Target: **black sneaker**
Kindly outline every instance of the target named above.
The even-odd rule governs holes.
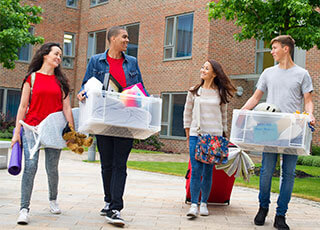
[[[264,225],[266,216],[267,216],[268,212],[268,208],[266,208],[260,207],[258,212],[256,216],[255,217],[254,221],[255,225],[261,226]]]
[[[123,227],[125,224],[124,220],[120,217],[120,212],[117,210],[108,210],[106,214],[106,217],[105,218],[107,219],[108,223],[112,224],[119,227]]]
[[[285,220],[285,216],[276,215],[275,217],[274,226],[276,228],[279,230],[290,230],[289,226],[287,225]]]
[[[109,208],[110,203],[108,203],[106,202],[105,206],[102,210],[101,208],[100,215],[102,216],[106,216],[107,215],[107,211]]]

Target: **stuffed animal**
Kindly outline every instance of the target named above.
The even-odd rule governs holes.
[[[93,139],[92,137],[88,137],[84,134],[79,133],[75,131],[73,127],[72,127],[68,122],[66,126],[63,130],[62,135],[63,139],[67,142],[67,147],[72,151],[78,154],[82,154],[84,151],[83,147],[81,146],[85,146],[88,147],[92,145]]]

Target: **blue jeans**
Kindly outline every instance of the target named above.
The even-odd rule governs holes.
[[[30,159],[29,145],[33,147],[34,143],[29,143],[28,143],[24,133],[23,133],[22,137],[24,157],[24,169],[22,178],[21,189],[21,202],[20,209],[24,208],[29,209],[31,196],[33,188],[34,180],[38,165],[39,151],[37,151],[32,159]],[[47,174],[49,187],[49,200],[56,200],[58,192],[58,183],[59,179],[58,174],[58,166],[61,150],[59,149],[45,148],[45,166]],[[34,142],[30,140],[29,140],[29,142]]]
[[[288,204],[290,201],[294,183],[295,176],[295,172],[296,164],[298,156],[294,155],[283,154],[282,171],[282,175],[280,183],[280,193],[278,197],[277,204],[276,215],[280,215],[285,216],[288,208]],[[269,207],[270,199],[270,195],[272,176],[276,165],[278,154],[274,153],[263,153],[262,161],[262,165],[260,173],[260,188],[259,197],[260,207],[267,208]]]
[[[198,204],[200,192],[201,189],[201,202],[206,203],[209,197],[211,189],[212,181],[213,165],[203,163],[196,160],[195,159],[195,149],[198,138],[197,136],[190,136],[189,139],[189,148],[190,158],[192,169],[190,186],[191,198],[191,203],[196,204]]]

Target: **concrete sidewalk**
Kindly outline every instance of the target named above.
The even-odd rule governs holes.
[[[16,225],[17,214],[19,209],[21,176],[10,176],[6,170],[0,170],[0,229],[16,229],[37,230],[50,229],[61,230],[72,229],[87,230],[116,229],[113,225],[108,224],[104,217],[99,216],[99,212],[103,205],[103,195],[99,164],[81,162],[86,156],[80,156],[67,151],[63,151],[60,163],[60,180],[58,201],[62,210],[62,215],[54,215],[49,212],[47,181],[44,165],[44,154],[41,152],[39,165],[32,196],[29,225],[25,226]],[[265,226],[258,227],[253,224],[253,219],[258,207],[257,198],[258,194],[257,190],[239,187],[234,187],[232,194],[230,206],[209,206],[210,216],[206,217],[200,217],[191,221],[187,219],[185,215],[189,207],[184,203],[185,195],[185,178],[138,171],[129,169],[125,197],[125,207],[121,215],[126,221],[126,229],[184,229],[217,229],[221,230],[246,229],[269,230],[273,229],[273,220],[275,212],[276,195],[272,194],[272,202]],[[292,230],[309,230],[320,229],[320,203],[292,197],[287,218]]]

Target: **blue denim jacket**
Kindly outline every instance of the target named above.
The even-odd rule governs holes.
[[[86,70],[85,76],[82,83],[80,91],[84,90],[84,85],[91,77],[95,77],[100,81],[103,83],[105,74],[109,72],[109,64],[106,57],[108,50],[106,52],[99,54],[97,54],[91,57]],[[123,69],[125,74],[126,80],[127,85],[125,86],[127,87],[141,82],[146,93],[149,95],[147,91],[144,86],[137,60],[135,57],[127,55],[122,52],[123,58],[124,56]]]

